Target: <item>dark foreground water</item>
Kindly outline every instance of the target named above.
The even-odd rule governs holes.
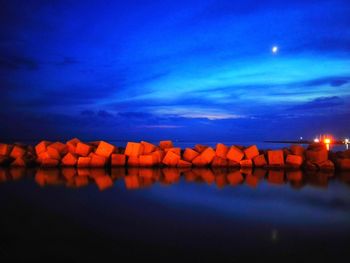
[[[72,260],[81,262],[106,260],[116,262],[126,258],[129,262],[134,259],[162,261],[191,262],[216,261],[236,262],[249,261],[264,262],[268,260],[283,262],[347,262],[350,254],[350,171],[337,174],[327,173],[309,173],[259,170],[251,171],[192,169],[126,169],[106,170],[78,170],[72,169],[50,170],[0,169],[0,261],[24,261],[44,259],[48,262]]]

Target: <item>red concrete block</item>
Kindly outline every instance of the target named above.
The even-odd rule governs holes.
[[[167,148],[165,149],[165,153],[167,153],[167,151],[171,151],[176,154],[180,156],[181,154],[181,148],[177,147],[172,147],[174,148]]]
[[[8,156],[9,152],[10,152],[10,148],[8,144],[2,144],[1,142],[0,147],[0,155],[4,156]]]
[[[168,166],[176,166],[178,163],[180,159],[180,156],[171,151],[168,151],[165,156],[162,162],[164,164]]]
[[[284,166],[284,155],[282,150],[272,150],[268,151],[268,157],[269,165],[274,166]]]
[[[215,156],[216,156],[216,152],[212,149],[214,148],[209,147],[207,148],[200,154],[205,161],[206,159],[207,164],[211,163]]]
[[[46,149],[49,144],[51,144],[51,142],[47,141],[42,141],[35,146],[35,151],[38,156],[41,153],[46,151],[48,149]]]
[[[231,161],[233,160],[228,160],[228,167],[233,168],[240,168],[240,163],[239,162]]]
[[[115,150],[115,146],[104,141],[100,141],[96,150],[95,153],[100,156],[107,158],[109,158],[114,151]]]
[[[338,159],[337,161],[337,165],[340,170],[350,170],[350,158],[346,158],[344,159]]]
[[[111,178],[110,177],[110,176],[105,175],[103,176],[99,176],[94,178],[95,182],[98,187],[100,191],[106,190],[106,189],[111,187],[113,186],[113,182]]]
[[[125,185],[127,189],[136,189],[140,188],[141,182],[139,176],[135,175],[127,175],[129,176],[125,176],[124,179]]]
[[[231,146],[226,156],[226,158],[232,161],[239,162],[243,159],[244,154],[239,148],[235,146]]]
[[[246,159],[252,159],[258,156],[259,155],[259,151],[256,145],[253,145],[249,147],[245,149],[244,148],[244,152]]]
[[[51,144],[47,147],[53,148],[57,150],[59,152],[60,156],[64,156],[68,151],[67,145],[60,142],[56,142]]]
[[[57,167],[59,163],[60,162],[56,159],[47,158],[42,160],[41,161],[41,166],[44,167]]]
[[[192,164],[195,166],[202,167],[208,165],[208,163],[206,159],[201,155],[198,156],[192,160]]]
[[[192,162],[192,160],[198,156],[199,154],[198,152],[193,150],[194,149],[188,148],[186,148],[183,154],[183,158],[185,161]]]
[[[163,150],[167,148],[173,148],[174,146],[173,147],[173,142],[171,140],[168,140],[164,141],[160,141],[159,145],[162,150],[163,148]]]
[[[284,171],[282,170],[269,170],[268,177],[268,182],[272,183],[273,184],[283,184],[284,182]]]
[[[227,181],[232,185],[236,185],[240,184],[243,180],[244,179],[242,175],[239,170],[234,171],[230,172],[227,176]]]
[[[126,160],[126,156],[123,154],[112,154],[111,157],[111,166],[125,166]]]
[[[140,155],[139,158],[139,166],[146,167],[154,166],[156,164],[155,161],[156,161],[155,159],[156,157],[150,154],[148,155]]]
[[[194,148],[194,150],[200,153],[202,153],[208,146],[203,145],[199,144],[196,144]]]
[[[190,162],[188,162],[184,160],[179,160],[177,164],[177,167],[181,168],[185,168],[193,166],[192,165],[192,163]]]
[[[141,143],[129,142],[128,142],[126,147],[125,152],[124,154],[129,157],[137,157],[143,153],[143,145]]]
[[[141,143],[143,147],[143,153],[141,154],[145,155],[149,154],[155,151],[156,149],[156,145],[153,144],[145,141],[141,141]]]
[[[85,157],[89,155],[92,150],[92,147],[90,145],[80,142],[78,142],[76,146],[75,153],[80,156]]]
[[[288,164],[295,167],[300,167],[303,163],[303,157],[298,155],[287,155],[286,162]]]
[[[11,164],[11,166],[20,167],[25,167],[27,164],[26,160],[22,157],[19,157],[15,159]]]
[[[226,159],[226,156],[229,149],[229,147],[221,143],[218,143],[216,146],[216,156],[217,156],[223,159]]]
[[[130,166],[139,166],[139,157],[133,156],[129,156],[127,161],[127,165]]]
[[[76,155],[69,152],[62,158],[61,162],[63,167],[64,166],[75,166],[77,164],[78,158]]]
[[[74,153],[75,155],[76,149],[77,144],[81,141],[77,138],[74,138],[66,142],[67,149],[70,153]]]
[[[242,160],[239,162],[241,167],[247,167],[251,168],[253,165],[253,163],[251,159],[244,159],[246,160]]]
[[[307,150],[306,153],[306,159],[314,163],[321,163],[327,160],[328,160],[328,151],[325,149],[321,149],[317,150]]]
[[[103,156],[101,156],[97,154],[92,153],[88,156],[91,158],[90,163],[90,167],[104,167],[107,163],[107,158]]]
[[[267,163],[265,158],[264,154],[260,154],[262,155],[259,155],[254,158],[253,157],[253,162],[255,167],[262,167],[266,166]]]
[[[305,150],[303,146],[299,145],[292,145],[291,144],[290,149],[293,155],[304,156],[304,154]]]
[[[228,160],[225,158],[223,158],[216,156],[211,163],[211,166],[214,167],[224,167],[228,166]]]
[[[14,158],[15,159],[20,158],[24,156],[26,152],[26,150],[19,146],[15,145],[12,149],[10,153],[10,157]]]
[[[88,167],[90,166],[91,158],[92,157],[78,157],[77,166],[78,167]]]
[[[49,146],[48,146],[46,151],[49,156],[49,158],[58,160],[62,159],[61,158],[59,151],[55,148],[53,146],[52,148],[50,144]]]

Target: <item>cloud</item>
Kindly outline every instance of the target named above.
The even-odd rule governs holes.
[[[343,105],[344,104],[344,100],[337,96],[334,96],[330,97],[321,97],[313,100],[306,103],[297,105],[291,108],[291,110],[305,110],[324,109],[331,108]]]

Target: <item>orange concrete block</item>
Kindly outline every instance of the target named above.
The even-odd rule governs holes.
[[[233,168],[240,168],[240,163],[239,162],[231,161],[233,160],[228,160],[228,167]]]
[[[157,165],[162,163],[162,161],[165,155],[165,152],[162,150],[157,150],[151,153],[152,157],[153,156],[155,164]]]
[[[111,187],[113,186],[113,182],[111,178],[109,178],[111,177],[106,175],[104,176],[99,176],[94,178],[95,182],[98,187],[100,191],[106,190],[106,189]]]
[[[181,148],[177,147],[172,147],[174,148],[166,148],[165,150],[165,154],[167,151],[171,151],[176,154],[180,156],[181,154]]]
[[[216,146],[216,156],[217,156],[223,159],[226,159],[226,156],[229,149],[229,147],[221,143],[218,143]]]
[[[46,151],[46,147],[50,144],[52,143],[48,141],[42,141],[35,146],[35,151],[38,156],[41,153]]]
[[[114,166],[125,166],[126,160],[126,156],[123,154],[112,154],[111,157],[111,165]]]
[[[211,163],[215,156],[216,156],[216,152],[214,151],[212,147],[209,147],[207,148],[200,154],[205,161],[206,159],[207,164]]]
[[[70,153],[74,153],[76,152],[76,148],[77,144],[81,141],[77,138],[74,138],[66,142],[67,149]]]
[[[90,167],[104,167],[107,163],[107,158],[103,156],[101,156],[97,154],[92,153],[88,156],[91,158],[90,163]]]
[[[42,160],[41,161],[41,166],[44,167],[57,167],[59,163],[60,162],[56,159],[47,158]]]
[[[156,149],[156,145],[153,144],[145,141],[141,141],[141,143],[143,147],[143,153],[141,154],[145,155],[149,154],[155,151]]]
[[[45,152],[41,152],[37,157],[37,160],[40,164],[42,161],[42,160],[46,159],[50,159],[50,156],[46,150]]]
[[[164,141],[160,141],[159,145],[162,150],[163,148],[163,150],[167,148],[173,148],[174,146],[173,147],[173,142],[170,140],[166,140]]]
[[[244,179],[242,175],[239,170],[234,171],[230,172],[227,176],[227,181],[232,185],[237,185],[241,183]]]
[[[190,162],[188,162],[184,160],[179,160],[177,164],[177,167],[181,168],[185,168],[193,166],[192,165],[192,163]]]
[[[23,157],[25,155],[26,151],[26,150],[19,146],[15,145],[12,149],[10,153],[10,157],[14,158],[14,159]]]
[[[134,156],[130,156],[129,158],[128,156],[127,165],[130,166],[139,166],[139,157]]]
[[[26,161],[23,157],[19,157],[15,159],[11,164],[11,166],[21,167],[25,167],[27,163],[26,162]]]
[[[253,163],[251,159],[244,159],[246,160],[242,160],[239,162],[241,167],[252,167],[253,165]]]
[[[63,157],[61,161],[63,167],[64,166],[75,166],[77,164],[78,158],[76,155],[69,152],[70,153],[68,153]]]
[[[255,167],[262,167],[266,166],[267,163],[265,158],[264,154],[260,154],[262,155],[259,155],[254,158],[253,157],[253,162]]]
[[[203,145],[199,144],[196,144],[194,148],[194,150],[200,153],[204,151],[208,146]]]
[[[185,161],[192,162],[192,160],[198,156],[199,154],[198,152],[193,150],[194,149],[188,148],[186,148],[183,154],[183,158]]]
[[[61,158],[59,151],[55,148],[53,146],[52,148],[50,144],[47,148],[47,152],[46,150],[47,154],[51,157],[50,158],[58,160],[62,159]]]
[[[127,175],[129,176],[125,176],[124,179],[125,185],[127,189],[136,189],[140,188],[141,182],[139,176],[135,175]]]
[[[296,155],[287,155],[286,162],[287,164],[292,166],[299,167],[303,164],[303,160],[302,156]]]
[[[244,152],[246,159],[252,159],[258,156],[259,155],[259,151],[256,145],[253,145],[249,147],[245,149],[244,148]]]
[[[155,157],[156,159],[156,157],[150,154],[148,155],[140,155],[139,158],[139,166],[146,167],[154,166],[156,163]]]
[[[7,156],[9,154],[10,150],[10,148],[8,144],[4,144],[0,143],[0,155],[5,156]]]
[[[226,156],[226,158],[232,161],[239,162],[243,159],[244,154],[239,148],[235,146],[231,146]]]
[[[223,158],[216,156],[211,163],[211,166],[214,167],[224,167],[228,166],[228,160],[225,158]]]
[[[290,149],[293,155],[304,156],[304,154],[305,150],[303,146],[299,145],[291,145]]]
[[[88,156],[91,151],[92,151],[92,147],[90,145],[80,142],[78,142],[76,146],[75,153],[80,156],[84,157]]]
[[[109,158],[114,151],[115,150],[115,146],[104,141],[100,141],[97,148],[95,152],[97,155],[102,156],[106,158]]]
[[[78,167],[88,167],[90,166],[91,158],[92,157],[78,157],[77,166]]]
[[[164,164],[168,166],[176,166],[178,163],[180,159],[180,156],[171,151],[168,151],[165,156],[162,162]]]
[[[284,164],[284,155],[282,150],[271,150],[269,151],[268,152],[268,159],[269,165],[276,166],[283,166]]]
[[[206,166],[208,164],[206,159],[204,159],[202,155],[200,155],[198,156],[192,160],[192,164],[195,166],[202,167],[202,166]]]
[[[143,145],[141,143],[129,142],[128,142],[126,147],[125,152],[124,154],[129,157],[137,157],[143,153]]]
[[[49,147],[53,148],[57,150],[61,156],[64,156],[68,151],[67,145],[60,142],[56,142],[51,144],[47,147]]]
[[[268,182],[274,184],[283,184],[284,182],[284,171],[282,170],[269,170],[268,175]]]
[[[307,150],[306,153],[306,159],[314,163],[320,163],[325,161],[328,160],[328,151],[325,149],[321,149],[317,150]]]

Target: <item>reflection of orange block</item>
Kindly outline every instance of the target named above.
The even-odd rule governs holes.
[[[301,156],[297,155],[293,155],[289,154],[288,156],[287,154],[286,162],[287,164],[298,167],[302,165],[303,161],[303,158]]]
[[[26,166],[26,161],[21,157],[19,157],[15,159],[11,164],[11,166],[23,167]]]
[[[227,179],[230,184],[232,185],[236,185],[240,184],[243,180],[243,177],[241,173],[239,172],[241,171],[234,171],[230,172],[227,176]]]
[[[296,170],[292,171],[287,171],[287,177],[288,181],[301,181],[303,176],[303,174],[301,170]]]
[[[222,188],[223,187],[227,184],[226,176],[224,175],[218,175],[215,177],[215,181],[218,188]]]
[[[82,176],[87,177],[91,175],[90,170],[86,168],[79,168],[78,166],[77,173],[78,176]]]
[[[100,141],[97,148],[95,152],[97,155],[102,156],[106,158],[109,158],[112,153],[114,152],[115,148],[115,146],[104,141]]]
[[[77,187],[82,187],[88,185],[89,181],[88,182],[88,177],[77,176],[76,178],[75,176],[75,183]]]
[[[260,154],[262,155],[259,155],[254,158],[253,157],[253,162],[256,167],[262,167],[266,165],[267,164],[266,161],[264,154]]]
[[[173,142],[170,140],[166,140],[164,141],[160,141],[159,145],[162,150],[163,148],[163,150],[167,148],[173,148],[174,146],[173,147]]]
[[[11,154],[10,152],[10,157],[14,158],[14,159],[23,157],[24,156],[26,152],[25,149],[22,148],[22,147],[15,145],[12,149]]]
[[[257,186],[259,181],[259,177],[255,176],[251,174],[248,174],[245,179],[245,183],[250,186],[252,187],[256,187]]]
[[[68,151],[67,148],[66,144],[64,144],[60,142],[56,142],[51,144],[47,147],[49,147],[53,148],[57,150],[61,156],[65,155],[67,152]]]
[[[10,174],[13,180],[18,180],[25,176],[26,172],[26,168],[22,167],[14,167],[16,168],[11,168],[10,170]]]
[[[128,156],[127,165],[130,166],[139,166],[139,157],[134,156],[130,156],[129,158]]]
[[[136,175],[127,175],[129,176],[125,176],[124,179],[125,185],[127,189],[136,189],[140,187],[140,182],[141,184],[140,178]]]
[[[54,159],[49,158],[41,160],[41,166],[44,167],[54,167],[58,166],[59,162],[57,159]]]
[[[199,153],[190,148],[186,148],[183,155],[183,159],[186,161],[190,162],[199,155]]]
[[[128,142],[125,151],[124,155],[131,157],[138,157],[141,153],[142,155],[143,149],[143,145],[139,143],[132,142]]]
[[[67,168],[63,168],[62,167],[61,172],[64,178],[65,176],[66,180],[70,180],[69,179],[74,177],[77,173],[76,169],[74,168],[69,168],[65,167]]]
[[[106,175],[104,176],[99,176],[94,178],[95,182],[98,187],[100,191],[102,191],[108,188],[113,186],[113,182],[111,178],[109,178],[111,177]]]
[[[8,155],[10,150],[9,148],[10,148],[8,144],[4,144],[0,143],[0,155],[6,156]]]
[[[268,182],[275,184],[283,184],[284,182],[284,171],[282,170],[269,170],[268,177]]]
[[[171,151],[168,151],[165,156],[162,162],[164,164],[168,166],[176,166],[178,163],[180,159],[180,156]]]
[[[253,165],[253,163],[251,159],[247,159],[249,160],[241,160],[240,162],[240,166],[243,167],[252,167]]]
[[[256,145],[253,145],[249,147],[245,149],[244,148],[244,153],[247,159],[252,159],[257,156],[259,155],[259,153],[258,149]]]
[[[205,149],[201,154],[202,158],[206,161],[208,165],[213,160],[216,155],[215,150],[214,152],[213,148],[209,147]]]
[[[152,155],[140,155],[139,158],[139,165],[145,167],[149,166],[153,166],[155,163],[155,157]]]
[[[76,155],[69,152],[70,153],[68,153],[63,157],[61,161],[63,166],[75,166],[77,164],[77,160],[78,160]]]
[[[203,145],[199,144],[196,144],[194,148],[194,150],[200,153],[204,151],[208,146]]]
[[[211,166],[216,167],[224,167],[228,165],[228,163],[227,159],[226,159],[216,156],[215,158],[214,156],[213,162],[212,160]]]
[[[164,178],[167,183],[173,183],[177,182],[180,178],[180,171],[178,169],[174,168],[166,168],[162,169],[162,170],[164,177]]]
[[[89,167],[90,165],[91,158],[89,157],[78,157],[77,167]]]
[[[98,155],[93,153],[92,153],[88,156],[91,157],[90,163],[90,167],[103,167],[105,166],[107,162],[107,158],[103,156]]]
[[[72,139],[66,142],[67,148],[70,153],[74,153],[76,152],[76,148],[77,144],[81,141],[79,139],[75,138]]]
[[[145,141],[141,141],[141,143],[143,147],[143,153],[141,154],[147,155],[145,154],[149,154],[155,151],[156,147],[155,145]]]
[[[184,172],[184,176],[186,181],[192,182],[195,181],[198,176],[196,173],[194,173],[192,169],[189,170]]]
[[[47,151],[46,151],[50,157],[50,158],[58,160],[62,159],[61,158],[59,151],[55,148],[50,146],[47,147]]]
[[[170,151],[171,151],[176,154],[180,156],[181,154],[181,148],[177,147],[172,147],[174,148],[169,148],[165,149],[165,152]]]
[[[90,145],[80,142],[76,145],[75,153],[79,155],[79,156],[83,156],[84,157],[88,156],[92,149],[92,147]]]
[[[282,150],[271,150],[269,151],[268,152],[268,159],[269,165],[278,166],[283,166],[284,164],[284,155]]]
[[[221,143],[218,143],[216,146],[216,156],[217,156],[224,159],[226,158],[227,153],[229,149],[229,147]]]
[[[177,167],[182,168],[191,167],[192,165],[192,163],[182,160],[179,160],[177,166]]]
[[[305,151],[304,147],[303,147],[300,145],[292,145],[291,144],[290,149],[293,155],[296,155],[303,156]]]
[[[126,160],[126,156],[123,154],[112,154],[111,157],[111,165],[114,166],[125,166]]]
[[[215,177],[213,173],[210,169],[200,169],[200,175],[204,181],[208,184],[212,184],[215,180]]]
[[[35,148],[36,154],[38,155],[43,152],[45,152],[47,147],[50,143],[49,141],[42,141],[36,145]]]
[[[156,179],[158,179],[160,175],[160,171],[159,169],[147,168],[140,168],[139,171],[139,176],[143,178]]]
[[[344,158],[346,159],[339,159],[337,160],[337,164],[340,170],[350,170],[350,159],[348,158]]]
[[[256,177],[261,178],[259,179],[264,179],[266,174],[266,170],[261,168],[258,168],[254,169],[253,175]]]
[[[244,154],[240,149],[235,146],[231,146],[226,156],[227,159],[237,162],[241,161],[244,155]]]
[[[198,167],[205,166],[208,164],[206,159],[204,159],[202,155],[197,156],[194,160],[193,158],[192,163],[194,166],[200,166]]]

